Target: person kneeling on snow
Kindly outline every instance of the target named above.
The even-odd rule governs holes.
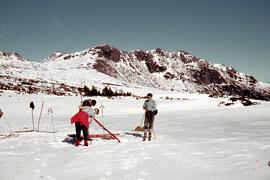
[[[96,102],[95,100],[86,100],[80,105],[79,106],[79,112],[72,117],[71,119],[71,123],[75,123],[76,135],[76,139],[75,146],[77,146],[80,144],[81,138],[81,131],[83,131],[84,145],[84,146],[88,146],[88,134],[89,123],[90,125],[92,121],[92,117],[94,117],[98,112],[98,110],[92,108],[92,106],[95,106]]]
[[[147,100],[144,102],[143,107],[144,111],[145,109],[145,115],[144,128],[144,132],[143,141],[145,141],[147,137],[147,131],[148,133],[148,139],[150,142],[151,138],[151,133],[153,128],[154,118],[154,117],[157,113],[157,108],[156,110],[157,105],[155,101],[151,98],[153,98],[153,95],[150,93],[147,94]]]

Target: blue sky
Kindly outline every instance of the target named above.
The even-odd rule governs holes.
[[[266,82],[270,82],[270,13],[270,1],[266,0],[190,0],[186,1],[178,0],[78,0],[48,0],[44,1],[32,0],[0,0],[0,50],[19,53],[30,60],[40,61],[56,51],[73,52],[106,43],[125,51],[137,49],[149,50],[159,47],[168,50],[186,50],[194,55],[208,60],[215,63],[222,63],[231,66],[240,71],[254,76],[258,79]]]

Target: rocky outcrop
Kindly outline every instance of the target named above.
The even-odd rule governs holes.
[[[108,60],[101,59],[97,59],[95,65],[94,63],[93,68],[100,72],[101,72],[107,75],[115,78],[119,77],[119,75],[116,69],[112,67],[108,61]]]
[[[26,61],[26,59],[22,57],[19,53],[0,51],[0,60],[12,58],[17,60]]]
[[[0,77],[2,81],[0,81],[0,89],[3,90],[11,90],[20,93],[35,94],[40,93],[57,95],[59,96],[77,94],[78,92],[77,87],[73,86],[71,86],[61,83],[52,83],[44,81],[35,80],[22,78],[17,78],[9,76],[6,76],[0,75]],[[6,80],[5,82],[2,80]]]
[[[137,50],[133,52],[136,58],[140,61],[147,61],[145,62],[150,61],[153,59],[153,55],[147,52],[139,50]]]
[[[230,97],[227,101],[223,101],[219,102],[218,106],[230,106],[238,104],[242,104],[243,106],[247,106],[256,105],[259,103],[253,102],[248,98],[246,97],[236,96],[232,96],[234,97]]]
[[[168,80],[168,79],[172,79],[175,78],[175,75],[169,72],[165,72],[167,73],[164,75],[164,78]]]
[[[206,67],[202,67],[199,69],[193,70],[192,72],[192,76],[194,80],[195,83],[202,85],[217,84],[221,84],[226,83],[226,81],[217,70],[208,68]]]
[[[121,53],[117,48],[114,48],[108,45],[104,45],[100,46],[96,46],[95,49],[100,50],[97,52],[99,57],[102,58],[103,58],[115,61],[115,62],[119,62],[120,61],[120,57]]]
[[[164,66],[161,66],[156,63],[156,62],[152,60],[148,60],[147,62],[146,60],[146,65],[150,73],[159,72],[163,72],[167,70],[168,69]]]

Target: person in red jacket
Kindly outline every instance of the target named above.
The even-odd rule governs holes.
[[[91,120],[91,117],[95,116],[96,112],[95,110],[90,107],[93,106],[97,103],[95,102],[97,101],[93,100],[88,99],[90,100],[86,100],[80,105],[79,106],[79,112],[72,117],[71,119],[71,123],[75,123],[76,137],[76,139],[75,146],[79,146],[79,145],[81,141],[81,131],[83,132],[84,144],[84,146],[88,146],[88,137],[89,131],[88,133],[89,123],[89,117]]]

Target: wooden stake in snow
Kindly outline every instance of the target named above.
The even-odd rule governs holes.
[[[105,106],[102,104],[101,103],[100,110],[101,108],[102,118],[101,118],[103,125],[104,123],[104,110]],[[105,133],[105,130],[103,128],[103,133]]]
[[[38,123],[38,127],[37,131],[39,131],[39,129],[40,121],[43,109],[44,103],[43,101],[42,103],[41,110],[40,111]]]
[[[34,118],[33,113],[35,106],[34,107],[34,102],[32,100],[30,103],[30,107],[32,110],[32,120],[33,130],[34,132]]]
[[[52,125],[53,129],[54,137],[54,141],[56,141],[55,130],[54,123],[53,114],[52,116],[53,112],[53,111],[51,107],[48,109],[48,114],[52,115],[51,116]]]
[[[104,117],[104,109],[105,107],[102,103],[100,107],[102,114],[102,120]]]

